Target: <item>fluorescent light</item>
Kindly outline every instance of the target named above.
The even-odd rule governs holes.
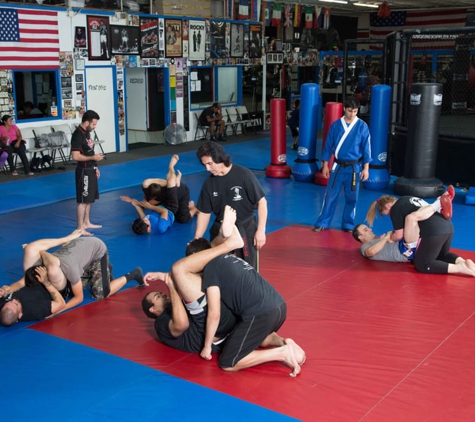
[[[348,2],[349,1],[341,0],[318,0],[321,2],[334,3],[343,4],[347,4]]]
[[[380,6],[376,4],[372,4],[364,3],[357,2],[355,3],[351,3],[355,6],[366,7],[373,8],[377,8]]]

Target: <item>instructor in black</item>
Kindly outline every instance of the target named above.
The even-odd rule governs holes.
[[[95,154],[93,140],[90,133],[94,131],[100,118],[98,114],[92,110],[87,110],[82,117],[82,122],[76,129],[72,136],[71,143],[71,156],[77,163],[75,175],[76,185],[76,197],[78,205],[77,212],[77,218],[78,220],[77,229],[83,231],[83,235],[92,236],[92,234],[86,230],[103,227],[100,225],[92,224],[90,220],[90,211],[92,205],[99,196],[98,180],[100,176],[100,172],[97,166],[97,162],[101,161],[105,158],[104,154]]]

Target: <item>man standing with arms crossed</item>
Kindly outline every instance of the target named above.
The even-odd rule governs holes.
[[[82,117],[82,122],[76,129],[72,136],[71,143],[71,155],[73,160],[77,161],[75,177],[76,183],[76,197],[78,205],[77,212],[77,218],[78,220],[77,229],[82,231],[84,236],[92,236],[93,234],[86,229],[101,228],[102,225],[92,224],[90,220],[90,212],[92,204],[99,198],[98,180],[100,176],[100,172],[97,166],[97,162],[101,161],[105,158],[104,154],[95,154],[93,140],[90,133],[95,130],[98,121],[100,117],[94,110],[87,110]]]

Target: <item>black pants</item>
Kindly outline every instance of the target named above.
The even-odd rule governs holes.
[[[426,236],[421,238],[421,241],[416,251],[413,262],[416,270],[423,273],[434,274],[447,274],[449,263],[455,264],[458,255],[450,252],[450,249],[453,233],[452,233],[433,236]]]
[[[22,141],[17,149],[13,144],[17,141],[13,141],[13,143],[8,146],[8,157],[7,159],[11,172],[15,171],[15,167],[13,153],[17,154],[20,158],[24,168],[26,174],[30,172],[30,168],[28,160],[26,153],[26,149],[25,145]]]

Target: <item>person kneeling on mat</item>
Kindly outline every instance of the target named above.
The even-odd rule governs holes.
[[[130,272],[116,279],[112,279],[111,270],[107,248],[103,241],[97,238],[89,237],[80,238],[84,230],[76,230],[66,237],[55,239],[43,239],[27,244],[24,249],[24,257],[23,264],[25,271],[25,276],[10,286],[3,286],[0,290],[0,297],[4,297],[21,289],[26,288],[22,295],[30,295],[33,291],[31,285],[32,275],[26,271],[31,267],[40,265],[46,269],[46,277],[55,289],[65,297],[71,296],[68,302],[61,306],[51,307],[51,316],[72,308],[80,304],[84,298],[83,288],[89,284],[92,296],[96,299],[103,299],[117,292],[130,280],[136,280],[140,286],[147,285],[143,278],[141,268],[136,268]],[[27,307],[34,307],[38,304],[33,300],[20,301],[22,299],[4,304],[0,314],[0,321],[3,325],[8,326],[22,319]],[[52,253],[46,252],[50,249],[59,246],[63,246]],[[27,273],[30,281],[27,286],[26,279]]]
[[[393,262],[413,262],[417,271],[432,274],[460,274],[475,276],[475,264],[469,259],[465,259],[455,254],[450,252],[450,245],[453,234],[453,224],[448,220],[452,215],[452,200],[455,194],[453,187],[449,186],[446,192],[431,205],[419,198],[413,197],[405,197],[397,198],[389,196],[382,197],[371,206],[366,219],[371,223],[374,221],[376,209],[383,215],[391,215],[395,230],[377,238],[370,228],[362,224],[355,227],[353,234],[354,238],[364,244],[361,248],[362,254],[369,259]],[[404,223],[400,222],[404,215]]]
[[[207,307],[206,295],[201,291],[202,279],[201,274],[195,271],[194,267],[190,265],[190,259],[184,258],[179,266],[174,266],[171,273],[155,272],[147,273],[144,278],[147,282],[163,280],[169,290],[169,296],[161,292],[153,291],[146,294],[142,301],[142,309],[147,316],[155,320],[154,326],[160,342],[170,347],[189,353],[199,353],[203,348],[206,329]],[[230,252],[236,247],[236,240],[228,235],[233,229],[236,219],[236,212],[227,206],[219,234],[211,244],[207,239],[201,238],[192,240],[187,246],[186,255],[196,254],[203,250],[212,249],[212,253],[216,256]],[[227,336],[232,330],[237,322],[236,318],[226,306],[222,305],[220,320],[212,346],[212,353],[221,351]]]

